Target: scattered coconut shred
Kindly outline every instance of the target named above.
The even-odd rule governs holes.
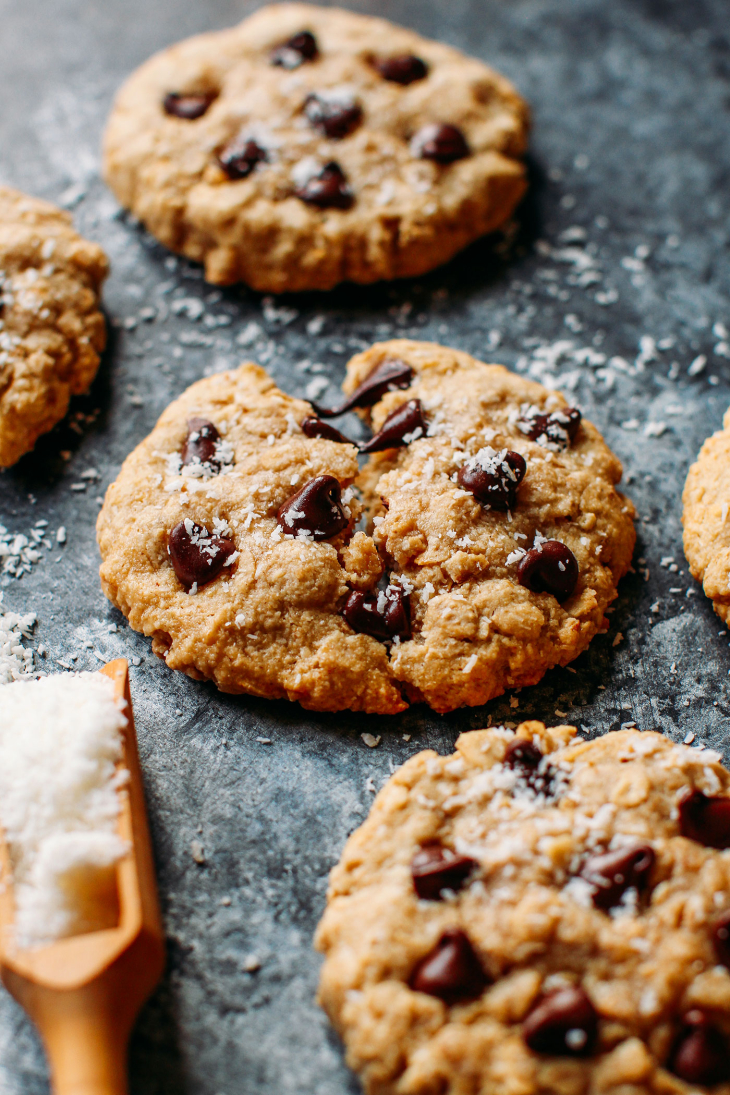
[[[43,945],[64,937],[116,926],[119,914],[115,864],[128,850],[116,832],[120,805],[118,791],[128,779],[126,770],[117,771],[116,765],[122,754],[121,729],[127,724],[111,680],[96,672],[47,676],[36,680],[18,680],[0,687],[0,820],[10,852],[15,898],[15,943],[22,948]]]

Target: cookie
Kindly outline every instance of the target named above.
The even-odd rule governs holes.
[[[337,9],[298,4],[266,5],[237,27],[188,39],[152,57],[128,79],[116,98],[104,139],[104,176],[122,205],[132,210],[164,245],[204,265],[206,279],[216,285],[244,281],[257,290],[272,292],[327,289],[344,280],[366,283],[421,274],[444,262],[473,240],[499,227],[509,217],[525,190],[524,154],[528,124],[527,107],[507,80],[479,61],[385,21]]]
[[[676,745],[660,734],[626,729],[584,743],[573,727],[527,722],[514,732],[501,727],[462,734],[451,757],[423,751],[403,765],[379,793],[366,822],[350,837],[330,879],[326,910],[317,931],[316,945],[325,955],[318,998],[346,1043],[348,1063],[360,1073],[367,1093],[410,1095],[438,1092],[511,1095],[686,1095],[710,1088],[720,1095],[730,1091],[730,776],[715,752]]]
[[[712,600],[715,611],[725,624],[730,624],[730,525],[727,520],[730,507],[730,409],[724,416],[722,429],[706,440],[695,463],[690,467],[683,493],[683,545],[692,575],[702,583],[705,594]]]
[[[359,480],[372,520],[372,535],[391,579],[409,594],[411,637],[391,647],[391,670],[411,701],[425,700],[438,712],[484,703],[508,689],[536,683],[551,666],[569,664],[607,624],[604,613],[617,594],[617,583],[629,568],[635,541],[633,505],[616,490],[622,468],[595,428],[560,396],[497,365],[487,365],[466,354],[430,343],[398,340],[377,344],[349,361],[345,390],[351,398],[334,410],[358,406],[378,433],[365,449],[373,453]]]
[[[7,187],[0,187],[0,467],[8,467],[33,448],[39,436],[53,428],[66,414],[71,396],[86,392],[96,373],[106,338],[105,322],[99,307],[99,293],[109,265],[103,250],[74,231],[70,215],[48,203]]]
[[[193,385],[164,412],[154,430],[126,460],[116,481],[109,487],[97,524],[103,590],[136,630],[152,637],[152,648],[169,666],[197,679],[211,678],[222,691],[296,700],[314,710],[352,709],[391,714],[407,706],[390,672],[386,645],[373,637],[353,631],[339,612],[351,589],[376,583],[383,569],[371,539],[352,530],[360,512],[350,486],[359,471],[355,446],[318,435],[305,421],[313,416],[310,405],[282,394],[259,366],[247,363],[235,371],[218,374]]]

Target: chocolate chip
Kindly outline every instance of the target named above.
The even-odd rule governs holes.
[[[505,754],[504,763],[513,768],[520,768],[529,771],[536,771],[543,759],[543,754],[539,747],[532,741],[528,739],[516,738],[509,742]]]
[[[682,1026],[672,1049],[668,1066],[671,1072],[687,1083],[694,1085],[711,1086],[730,1079],[730,1047],[725,1036],[710,1020],[706,1013],[700,1009],[692,1009],[684,1015]]]
[[[270,55],[271,64],[290,69],[295,69],[305,62],[317,60],[318,54],[318,47],[314,35],[309,31],[304,30],[296,34],[273,50]]]
[[[546,540],[540,546],[529,550],[517,565],[517,575],[519,583],[534,592],[539,593],[543,592],[553,595],[560,602],[566,601],[574,591],[578,580],[579,570],[577,561],[571,550],[561,542],[556,540]]]
[[[730,848],[730,798],[723,796],[710,797],[695,789],[687,791],[679,803],[679,824],[682,835],[706,846],[721,849]]]
[[[387,590],[376,593],[369,593],[354,591],[349,595],[342,612],[343,618],[354,631],[370,635],[382,641],[387,641],[397,636],[401,641],[411,638],[410,611],[410,599],[399,586],[390,586]]]
[[[541,998],[528,1015],[523,1024],[523,1037],[529,1048],[535,1052],[552,1056],[568,1056],[581,1057],[591,1055],[596,1045],[598,1030],[598,1016],[587,994],[581,987],[571,986],[555,990]]]
[[[219,432],[213,423],[201,417],[191,417],[188,421],[188,434],[181,450],[181,462],[184,467],[196,463],[205,464],[214,473],[220,472],[221,462],[216,454],[220,436]]]
[[[345,402],[338,407],[329,409],[316,405],[317,414],[323,417],[334,417],[345,413],[357,407],[369,407],[376,403],[387,391],[404,389],[410,386],[413,376],[413,370],[402,360],[390,357],[385,359],[369,373]]]
[[[350,208],[354,200],[353,194],[348,185],[346,177],[338,164],[334,161],[328,161],[317,174],[311,176],[304,182],[296,187],[295,193],[302,201],[323,208],[330,207],[344,209]]]
[[[730,968],[730,912],[726,912],[714,924],[712,930],[712,938],[716,955],[720,963]]]
[[[411,147],[414,154],[423,159],[429,159],[444,164],[448,164],[470,155],[470,148],[462,132],[455,125],[434,123],[427,125],[417,132],[412,141]]]
[[[243,179],[249,176],[258,163],[267,161],[267,152],[254,140],[250,138],[237,137],[224,146],[218,154],[218,162],[222,168],[231,180]]]
[[[373,59],[373,65],[382,77],[389,81],[404,85],[420,80],[426,77],[428,73],[428,68],[425,62],[417,56],[412,54],[405,54],[386,57],[377,57]]]
[[[347,526],[349,519],[345,513],[341,500],[341,488],[337,479],[330,475],[320,475],[310,480],[298,491],[278,508],[277,515],[277,522],[284,532],[295,536],[303,532],[305,538],[317,541],[325,540],[334,536]]]
[[[527,739],[515,738],[508,745],[505,752],[504,763],[508,766],[517,770],[522,778],[535,793],[547,795],[551,793],[554,779],[554,768],[549,765],[542,765],[543,755],[536,743]]]
[[[431,844],[423,847],[414,855],[411,865],[411,871],[414,889],[420,899],[440,900],[442,891],[446,889],[455,892],[461,889],[468,876],[479,866],[474,859],[459,854],[439,844]]]
[[[426,430],[426,423],[423,415],[421,402],[417,400],[410,400],[387,416],[380,430],[366,443],[360,446],[360,451],[364,453],[371,453],[404,446],[424,435]]]
[[[354,130],[359,124],[362,118],[362,108],[355,98],[323,93],[311,93],[305,100],[304,113],[311,125],[330,139],[342,139]]]
[[[522,481],[526,472],[526,462],[520,454],[512,451],[504,450],[496,453],[490,449],[486,449],[467,461],[457,472],[457,481],[462,488],[472,493],[478,501],[488,508],[498,511],[514,510],[516,503],[517,488]]]
[[[409,983],[413,990],[440,998],[448,1005],[478,997],[489,982],[466,933],[457,927],[444,931],[435,947],[418,963],[411,976]]]
[[[312,438],[321,438],[341,443],[354,444],[338,430],[329,424],[316,417],[311,416],[304,419],[301,424],[301,429],[306,436]]]
[[[546,414],[534,408],[524,413],[518,420],[518,428],[531,439],[549,447],[565,449],[575,440],[582,418],[581,412],[576,408],[568,408]]]
[[[229,558],[236,551],[234,542],[227,537],[210,532],[207,528],[197,524],[188,518],[176,525],[169,534],[168,543],[168,553],[177,578],[188,589],[195,584],[199,587],[215,579],[225,566]]]
[[[590,857],[583,866],[579,876],[591,885],[593,892],[592,897],[595,907],[607,910],[620,904],[623,895],[630,887],[640,891],[644,890],[648,884],[650,874],[656,858],[653,849],[648,844],[642,844],[627,848],[622,848],[615,851]]]
[[[195,120],[204,115],[216,97],[216,93],[183,93],[169,92],[163,100],[163,110],[169,115],[186,120]]]

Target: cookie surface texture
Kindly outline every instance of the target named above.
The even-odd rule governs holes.
[[[117,95],[104,138],[104,175],[115,195],[169,248],[205,265],[206,280],[221,285],[243,280],[255,289],[272,292],[325,289],[345,280],[363,283],[421,274],[448,260],[466,244],[504,223],[525,191],[523,156],[528,126],[528,109],[509,82],[483,63],[386,21],[336,9],[297,4],[265,6],[237,27],[188,39],[152,57],[131,76]]]
[[[164,412],[152,433],[128,456],[115,483],[109,487],[97,524],[103,590],[136,629],[153,638],[153,650],[170,666],[198,679],[211,677],[223,691],[293,699],[316,710],[360,709],[391,713],[406,706],[390,674],[385,646],[370,636],[352,632],[338,612],[352,584],[376,582],[382,568],[371,540],[362,534],[351,535],[358,508],[346,489],[358,472],[355,446],[305,436],[297,425],[312,412],[308,404],[282,394],[259,366],[248,364],[194,384]],[[342,519],[329,529],[327,539],[316,540],[305,530],[289,536],[276,519],[279,508],[309,482],[331,475],[342,490]],[[306,522],[312,500],[288,507],[289,520]]]
[[[705,594],[712,600],[715,611],[726,624],[730,624],[730,525],[727,520],[730,501],[730,410],[724,415],[723,428],[705,441],[695,463],[690,467],[683,494],[683,545],[692,575],[702,583]]]
[[[33,448],[39,436],[53,428],[67,413],[70,397],[85,392],[96,374],[106,339],[105,320],[99,308],[99,293],[109,265],[101,247],[83,238],[73,228],[70,215],[51,204],[7,187],[0,187],[0,467],[8,467]]]
[[[624,730],[584,743],[571,727],[530,722],[512,731],[501,727],[462,734],[451,757],[425,750],[406,762],[379,792],[366,822],[350,837],[330,878],[327,906],[315,939],[325,958],[318,997],[346,1044],[348,1063],[361,1074],[366,1092],[380,1095],[449,1092],[461,1095],[686,1095],[706,1090],[730,1092],[730,946],[730,860],[727,852],[702,842],[713,834],[700,829],[686,836],[687,798],[727,810],[730,778],[717,753],[676,745],[658,733]],[[432,871],[426,888],[423,863]]]
[[[375,430],[403,403],[419,399],[425,419],[425,433],[401,448],[373,454],[360,479],[374,523],[373,536],[392,579],[403,583],[410,593],[413,639],[392,646],[391,669],[412,700],[424,699],[438,712],[484,703],[508,689],[538,682],[549,667],[570,663],[606,625],[604,612],[616,596],[617,583],[629,568],[635,541],[633,505],[616,490],[622,467],[591,423],[571,424],[564,398],[497,365],[486,365],[466,354],[430,343],[396,340],[376,345],[350,361],[344,388],[349,393],[385,361],[401,361],[413,372],[410,387],[387,392],[367,414]],[[555,541],[568,548],[579,573],[568,597],[540,590],[540,580],[525,585],[520,580],[521,569],[550,549],[543,542]],[[497,479],[508,489],[500,510],[462,486],[463,471],[496,468]],[[511,484],[498,459],[506,451],[520,455],[527,465],[522,482]],[[570,577],[557,558],[555,578]]]

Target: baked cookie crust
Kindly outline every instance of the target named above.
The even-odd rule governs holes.
[[[48,431],[67,414],[70,397],[85,392],[96,374],[106,339],[105,321],[99,307],[99,291],[108,271],[108,261],[100,246],[83,238],[73,229],[70,215],[50,204],[7,187],[0,187],[0,467],[8,467],[33,448],[39,436]]]
[[[695,463],[690,467],[683,493],[683,546],[693,577],[702,583],[705,594],[712,600],[714,610],[725,624],[730,624],[730,525],[727,520],[730,504],[730,409],[723,418],[723,428],[706,440]]]
[[[325,955],[318,998],[346,1044],[348,1064],[360,1074],[368,1095],[420,1095],[425,1092],[496,1093],[503,1095],[681,1095],[710,1089],[727,1095],[730,1021],[730,953],[722,933],[730,908],[729,852],[702,843],[703,831],[687,835],[687,801],[729,805],[730,778],[717,753],[676,745],[659,734],[627,729],[584,743],[572,727],[528,722],[514,732],[500,727],[462,734],[451,757],[425,750],[406,762],[379,792],[366,822],[350,837],[330,878],[327,907],[317,931],[316,945]],[[453,868],[445,889],[418,898],[417,856],[446,848]],[[563,988],[582,1003],[582,1014],[572,1011],[573,1027],[541,1021],[537,1006]],[[467,939],[467,965],[480,971],[475,985],[455,961],[423,973],[427,958],[454,937]],[[614,871],[608,898],[606,854],[643,850],[641,884]],[[453,865],[457,856],[467,861],[459,876]],[[540,767],[519,764],[533,753]]]
[[[196,679],[211,678],[222,691],[296,700],[312,710],[361,710],[393,714],[407,706],[391,676],[385,646],[368,635],[353,633],[338,612],[351,584],[373,584],[382,570],[373,544],[364,534],[351,535],[359,509],[348,487],[359,471],[355,446],[305,436],[298,424],[311,414],[310,405],[280,392],[261,367],[250,363],[194,384],[166,409],[151,434],[127,458],[116,481],[108,488],[97,526],[103,591],[137,630],[152,637],[152,648],[168,665]],[[323,475],[333,476],[342,487],[348,521],[344,529],[324,542],[284,535],[276,517],[279,507],[308,481]],[[213,581],[188,591],[175,574],[168,549],[172,530],[186,521],[231,539],[238,553]],[[210,421],[222,436],[217,467],[197,461],[183,466],[180,455],[195,417]]]
[[[188,39],[155,55],[129,78],[118,93],[104,136],[104,176],[115,194],[165,246],[205,265],[205,278],[216,285],[243,281],[258,290],[272,292],[327,289],[344,280],[364,283],[421,274],[444,262],[473,240],[497,228],[509,217],[525,190],[523,156],[528,128],[528,108],[508,81],[480,61],[388,22],[338,9],[292,3],[265,6],[237,27]],[[295,195],[307,175],[333,161],[342,169],[350,208],[324,208]],[[377,65],[384,59],[421,60],[427,72],[409,82],[383,76]],[[468,144],[467,154],[457,145],[426,148],[427,125],[456,125]],[[290,50],[274,64],[277,48],[304,30],[313,34],[317,53],[310,59]],[[239,137],[242,143],[235,179],[220,165],[224,150]],[[345,102],[345,124],[332,124],[332,112]],[[194,118],[165,112],[166,97],[169,109],[192,112]]]
[[[467,354],[431,343],[396,340],[377,344],[349,361],[344,389],[349,394],[384,361],[400,360],[413,371],[409,387],[388,392],[365,415],[377,431],[396,408],[417,398],[426,418],[426,434],[402,448],[372,455],[359,480],[373,520],[373,537],[391,577],[405,585],[411,597],[413,639],[394,645],[391,656],[392,671],[412,700],[423,699],[441,713],[463,705],[480,705],[508,689],[536,683],[551,666],[569,664],[607,624],[604,612],[617,595],[617,583],[629,568],[635,543],[634,505],[615,489],[623,469],[592,423],[583,419],[574,437],[554,444],[547,435],[531,439],[522,415],[561,413],[569,406],[562,396],[496,365],[486,365]],[[456,480],[461,467],[487,446],[493,451],[513,450],[526,460],[526,473],[516,492],[516,504],[506,512],[484,506]],[[556,540],[570,548],[580,570],[574,592],[560,603],[550,592],[536,592],[519,583],[519,567],[525,553],[546,540]]]

